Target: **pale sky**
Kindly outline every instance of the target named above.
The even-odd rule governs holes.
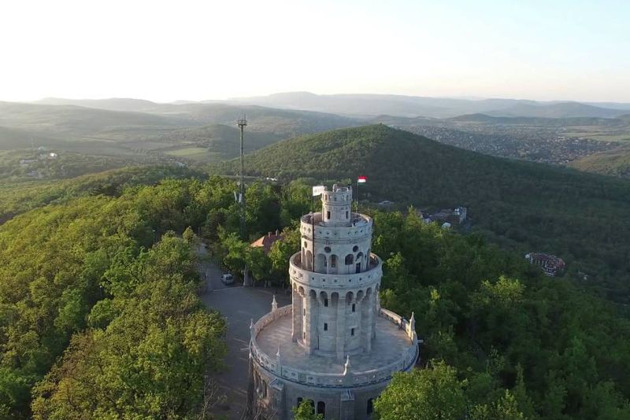
[[[0,2],[0,100],[27,101],[45,97],[86,98],[130,97],[159,101],[220,99],[294,91],[308,91],[320,94],[347,93],[387,93],[425,96],[525,98],[543,100],[630,101],[630,0],[470,0],[291,0],[178,1],[142,0],[4,0]]]

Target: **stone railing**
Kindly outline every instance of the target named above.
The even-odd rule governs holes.
[[[380,368],[355,373],[351,367],[343,373],[316,373],[287,366],[282,364],[282,355],[268,355],[259,348],[256,341],[257,334],[268,325],[278,319],[291,313],[291,304],[266,314],[256,323],[251,326],[250,354],[256,363],[264,369],[283,379],[302,384],[321,387],[347,387],[362,386],[379,383],[389,380],[394,373],[409,370],[413,367],[418,357],[419,350],[417,340],[410,340],[409,347],[402,352],[398,360]],[[382,310],[379,315],[394,323],[404,321],[402,318],[390,311]]]
[[[268,313],[262,317],[254,324],[250,328],[251,338],[254,339],[258,334],[263,329],[268,325],[276,320],[292,313],[292,305],[286,305]]]
[[[359,273],[345,274],[333,274],[315,273],[302,268],[301,259],[301,255],[299,252],[290,257],[290,267],[289,271],[291,278],[301,284],[316,288],[336,289],[343,288],[361,288],[365,285],[368,286],[379,280],[382,276],[382,263],[379,257],[372,253],[369,258],[368,270]]]
[[[398,326],[400,329],[405,331],[410,340],[417,341],[417,337],[415,329],[415,321],[413,313],[410,321],[401,316],[393,312],[383,308],[380,308],[379,315],[380,316],[387,319],[391,322]]]
[[[333,240],[337,243],[350,242],[354,242],[372,234],[372,218],[363,214],[353,213],[350,226],[327,226],[322,222],[321,213],[313,213],[302,216],[301,221],[301,236],[312,239],[314,230],[316,242],[325,242],[328,240]]]

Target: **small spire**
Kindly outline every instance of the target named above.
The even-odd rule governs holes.
[[[412,314],[410,320],[410,325],[412,329],[415,329],[415,312],[412,312]]]
[[[278,305],[276,299],[275,294],[273,295],[272,306],[272,312],[277,310],[278,309]]]
[[[254,327],[253,318],[250,318],[250,330],[253,330]]]
[[[277,350],[276,357],[279,361],[281,356],[280,351],[280,347],[279,345]]]

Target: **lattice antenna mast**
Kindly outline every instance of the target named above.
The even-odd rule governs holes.
[[[244,129],[247,125],[246,115],[244,115],[239,119],[237,120],[237,124],[240,129],[240,184],[239,199],[241,214],[241,235],[244,240],[246,233],[245,212],[245,198],[244,169]]]

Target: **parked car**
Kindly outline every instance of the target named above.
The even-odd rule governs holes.
[[[234,283],[234,279],[232,274],[230,273],[224,273],[222,276],[221,280],[223,284],[228,285],[230,285]]]

